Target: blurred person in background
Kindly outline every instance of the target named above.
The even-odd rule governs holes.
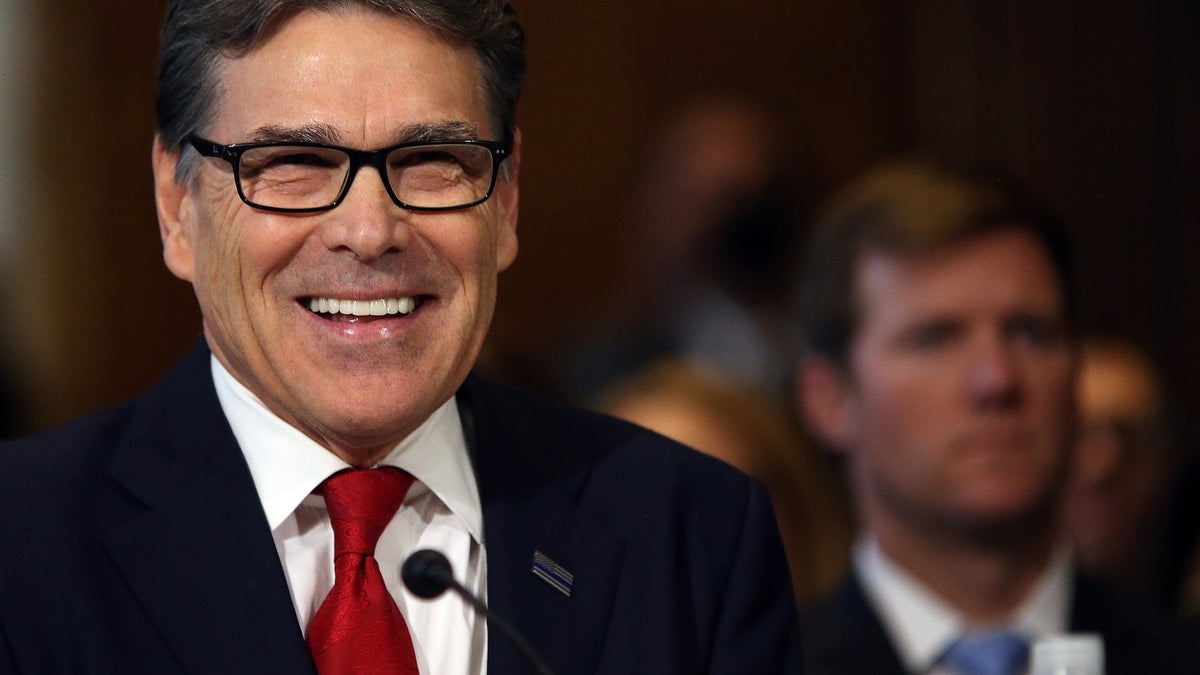
[[[788,299],[803,212],[817,181],[799,171],[806,165],[791,131],[771,106],[750,94],[731,91],[696,96],[675,112],[649,146],[645,164],[636,177],[625,249],[630,252],[629,269],[618,277],[611,297],[620,299],[580,335],[578,348],[568,365],[567,388],[586,401],[608,383],[663,357],[679,358],[716,370],[740,386],[782,387],[790,370]]]
[[[1133,342],[1112,338],[1090,338],[1083,341],[1077,387],[1079,421],[1077,441],[1064,503],[1064,517],[1082,568],[1097,577],[1155,594],[1165,591],[1164,566],[1167,509],[1184,455],[1170,427],[1165,397],[1158,372],[1148,355]]]
[[[1056,221],[1001,179],[927,160],[899,160],[875,168],[837,194],[816,226],[805,263],[800,301],[802,351],[796,389],[804,418],[824,444],[843,455],[860,529],[848,580],[802,618],[808,672],[846,675],[1024,673],[1031,642],[1068,631],[1102,634],[1108,675],[1195,672],[1195,652],[1169,621],[1146,602],[1126,596],[1080,573],[1058,516],[1073,444],[1076,346],[1070,286],[1070,257]]]
[[[851,530],[845,494],[829,463],[804,441],[799,429],[783,403],[772,393],[732,384],[717,371],[679,359],[664,359],[613,383],[601,392],[593,405],[600,411],[637,423],[722,460],[763,481],[771,495],[790,564],[797,603],[803,607],[831,589],[846,573]]]

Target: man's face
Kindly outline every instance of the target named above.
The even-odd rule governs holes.
[[[180,186],[170,181],[175,157],[156,146],[156,179],[165,258],[173,273],[193,283],[202,311],[207,342],[225,367],[274,412],[344,458],[361,463],[379,458],[453,394],[475,361],[493,314],[498,275],[516,256],[517,184],[501,177],[491,199],[478,207],[443,213],[411,213],[392,203],[375,169],[361,168],[345,201],[334,210],[315,214],[289,215],[254,210],[239,201],[228,163],[203,158],[196,183]],[[497,139],[498,131],[490,128],[475,56],[470,50],[449,45],[409,21],[360,10],[306,12],[291,18],[247,56],[225,60],[216,121],[200,135],[221,144],[306,135],[357,149],[375,149],[418,136]],[[308,308],[313,298],[366,301],[411,298],[417,307],[410,314],[355,318],[315,313]]]
[[[1044,247],[1024,229],[1006,228],[971,238],[930,255],[863,254],[857,276],[859,324],[852,345],[844,389],[845,443],[855,480],[868,508],[911,525],[972,530],[982,525],[1003,525],[1048,507],[1059,489],[1065,467],[1073,408],[1072,385],[1073,347],[1068,339],[1060,287]]]
[[[1082,563],[1105,576],[1119,576],[1134,571],[1130,565],[1143,558],[1153,519],[1165,500],[1176,459],[1162,427],[1159,387],[1153,364],[1132,346],[1099,344],[1084,348],[1077,381],[1080,423],[1066,499],[1066,521]]]

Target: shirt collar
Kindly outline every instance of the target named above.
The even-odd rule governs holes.
[[[908,672],[926,672],[933,667],[949,644],[965,631],[966,623],[961,615],[888,557],[874,538],[859,541],[855,546],[853,564],[866,596],[878,615]],[[1068,627],[1068,618],[1071,596],[1071,577],[1072,557],[1066,544],[1056,548],[1054,556],[1029,594],[1005,625],[1027,635],[1032,639],[1065,632]]]
[[[211,360],[211,369],[218,399],[246,459],[269,524],[273,530],[283,523],[318,485],[335,472],[350,467],[347,463],[274,414],[251,392],[234,378],[214,356]],[[411,434],[400,442],[379,464],[398,467],[412,474],[418,481],[405,501],[420,496],[424,489],[430,491],[461,519],[476,542],[483,544],[482,513],[476,481],[470,460],[456,399],[451,397]]]

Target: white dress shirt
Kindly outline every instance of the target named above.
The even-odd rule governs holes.
[[[399,510],[382,534],[375,555],[387,585],[409,627],[421,673],[432,675],[483,675],[486,671],[487,632],[485,622],[452,591],[430,602],[409,594],[400,580],[400,566],[409,553],[420,548],[438,549],[449,558],[456,579],[482,598],[486,598],[486,565],[480,500],[455,399],[451,398],[378,464],[402,468],[417,478]],[[306,633],[311,619],[334,583],[333,532],[323,498],[312,493],[326,477],[350,466],[268,410],[256,396],[235,380],[214,356],[211,367],[219,401],[246,458],[280,556],[301,629]]]
[[[857,541],[853,559],[854,568],[867,599],[879,617],[906,670],[929,675],[953,675],[955,671],[937,662],[949,645],[969,628],[976,629],[981,627],[969,626],[961,615],[893,561],[886,556],[875,538]],[[994,625],[996,629],[1009,628],[1028,635],[1031,644],[1039,638],[1065,633],[1068,629],[1072,589],[1071,556],[1068,545],[1060,547],[1030,593],[1007,621]]]

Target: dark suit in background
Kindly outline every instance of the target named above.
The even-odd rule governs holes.
[[[1200,672],[1200,654],[1194,645],[1196,636],[1189,636],[1157,610],[1143,601],[1078,574],[1075,579],[1070,617],[1070,631],[1098,633],[1103,636],[1105,648],[1105,674],[1110,675],[1138,675],[1151,673],[1192,674]],[[809,675],[908,675],[882,623],[866,597],[856,576],[851,575],[833,595],[806,611],[802,617],[804,662]]]

